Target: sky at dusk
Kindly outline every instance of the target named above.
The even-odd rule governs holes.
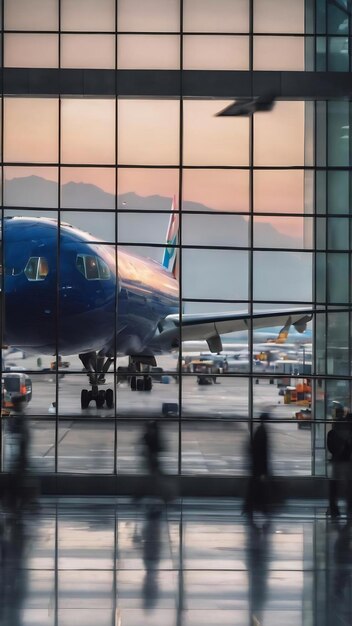
[[[63,99],[61,107],[61,142],[58,138],[58,116],[59,104],[57,99],[31,98],[6,98],[5,102],[4,161],[14,164],[5,168],[5,179],[35,175],[57,182],[57,165],[60,151],[62,184],[72,181],[94,184],[109,193],[115,194],[115,154],[117,141],[118,161],[123,167],[118,168],[118,195],[130,192],[143,196],[159,195],[169,197],[177,196],[179,188],[179,123],[180,103],[175,100],[119,100],[117,113],[118,125],[116,133],[115,99]],[[228,101],[184,101],[183,152],[183,200],[197,202],[215,210],[232,212],[249,211],[249,160],[249,124],[247,118],[216,118],[215,114],[227,105]],[[278,102],[271,114],[257,113],[254,122],[254,165],[265,169],[255,169],[253,179],[253,199],[255,212],[303,213],[307,202],[303,169],[290,170],[290,166],[304,166],[304,102]],[[296,225],[282,217],[275,220],[276,228],[282,232],[300,234],[302,221],[296,219]],[[16,163],[31,163],[30,166],[16,166]],[[241,169],[205,169],[209,167]],[[271,221],[268,217],[262,216],[262,221]],[[90,165],[98,165],[107,167],[86,167]],[[285,168],[277,171],[271,167]]]

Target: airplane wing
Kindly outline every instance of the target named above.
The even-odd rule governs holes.
[[[181,334],[182,341],[199,340],[206,340],[211,352],[222,352],[222,344],[220,335],[239,331],[276,326],[282,326],[284,331],[288,331],[292,324],[299,333],[303,333],[313,316],[313,308],[301,308],[287,311],[283,310],[257,312],[251,315],[246,311],[242,312],[217,314],[182,314],[182,324],[178,314],[173,314],[166,317],[158,334],[153,341],[153,348],[161,351],[179,348]]]

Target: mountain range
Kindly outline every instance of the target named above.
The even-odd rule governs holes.
[[[311,299],[312,283],[311,255],[303,252],[271,252],[275,247],[297,249],[302,245],[300,239],[283,234],[275,229],[271,223],[255,222],[254,233],[254,245],[259,248],[264,247],[269,251],[254,253],[254,298],[262,300],[299,300],[306,301]],[[246,299],[248,292],[248,251],[186,249],[183,254],[183,297],[205,298]],[[161,212],[171,208],[171,198],[157,195],[143,197],[131,191],[118,196],[118,207],[125,210],[118,215],[118,240],[125,244],[134,244],[133,249],[139,254],[151,257],[160,262],[162,257],[162,247],[153,248],[150,244],[164,244],[170,215]],[[220,215],[210,207],[186,200],[183,204],[182,231],[183,244],[191,246],[245,247],[249,245],[249,223],[245,216],[233,214]],[[115,224],[114,213],[103,213],[115,208],[115,196],[92,184],[69,182],[61,186],[61,208],[66,210],[61,214],[61,219],[91,233],[93,238],[97,237],[113,243],[115,235]],[[58,184],[38,176],[27,176],[4,181],[4,205],[13,208],[6,210],[5,215],[22,214],[37,216],[56,215],[44,209],[56,209],[58,202]],[[88,211],[75,211],[75,209],[91,209]],[[197,212],[187,214],[186,210]],[[142,213],[132,213],[135,209]]]

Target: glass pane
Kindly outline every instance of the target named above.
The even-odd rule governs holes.
[[[204,69],[211,70],[249,70],[249,38],[242,36],[229,36],[225,37],[212,35],[213,36],[199,35],[192,36],[184,36],[183,61],[183,67],[187,70],[200,70]]]
[[[6,161],[35,163],[40,162],[58,162],[58,99],[30,98],[6,98],[4,102],[4,157]]]
[[[58,204],[58,172],[57,168],[51,167],[6,167],[4,170],[4,204],[10,206],[46,208],[57,208]]]
[[[184,0],[183,6],[184,32],[232,32],[237,33],[249,31],[249,0]]]
[[[150,31],[159,32],[178,31],[180,17],[179,0],[168,0],[167,4],[164,0],[119,0],[118,5],[118,28],[119,32],[128,31],[141,31],[146,32]]]
[[[45,68],[53,68],[58,67],[58,36],[46,34],[14,34],[4,34],[4,65],[8,67],[35,67],[39,68],[43,67],[43,59],[45,59]]]
[[[183,209],[195,211],[223,211],[234,212],[238,211],[249,212],[249,172],[245,170],[188,169],[184,168],[183,173]]]
[[[81,163],[104,164],[115,163],[115,100],[91,99],[87,100],[79,99],[63,99],[61,113],[62,130],[61,145],[61,158],[64,163]]]
[[[343,254],[329,253],[327,256],[327,299],[329,303],[345,303],[349,302],[349,259],[348,254]]]
[[[134,398],[135,402],[132,404],[129,399],[123,397],[122,391],[122,402],[123,410],[129,406],[127,412],[128,420],[124,421],[119,420],[117,426],[117,455],[118,473],[136,474],[145,474],[148,470],[146,460],[145,447],[143,439],[148,427],[148,423],[144,420],[134,420],[132,416],[136,413],[135,405],[139,404],[141,416],[145,419],[145,413],[143,407],[143,400],[146,401],[145,395],[141,392],[134,393]],[[176,474],[178,466],[178,424],[174,417],[168,416],[166,423],[165,419],[158,420],[158,425],[162,448],[159,457],[160,464],[162,471],[168,474]],[[152,417],[156,417],[148,397],[147,411]],[[170,390],[170,385],[164,385],[162,384],[157,386],[165,391]],[[175,404],[171,394],[168,404]],[[126,390],[126,396],[131,394],[131,390]]]
[[[237,247],[248,247],[249,243],[249,226],[248,219],[242,216],[230,215],[212,215],[208,213],[207,215],[193,214],[183,214],[182,221],[182,243],[185,245],[190,245]]]
[[[305,198],[304,189],[304,170],[254,170],[254,210],[258,212],[301,213],[304,211]]]
[[[178,178],[179,171],[175,169],[119,168],[118,173],[118,209],[145,210],[170,210],[172,203],[172,198],[177,195],[179,183]],[[176,197],[176,207],[178,206]]]
[[[293,71],[303,71],[305,68],[304,41],[304,37],[285,37],[277,36],[273,37],[265,36],[255,36],[253,49],[254,61],[253,60],[254,70],[270,70]],[[277,53],[280,49],[280,54]]]
[[[4,28],[7,30],[58,30],[58,0],[4,0]]]
[[[326,231],[326,219],[324,218],[318,218],[317,217],[315,226],[316,234],[316,248],[321,250],[325,250],[329,247],[327,246]]]
[[[118,240],[125,243],[154,244],[164,244],[166,241],[166,235],[168,231],[168,226],[170,219],[170,213],[154,213],[150,211],[143,213],[135,213],[129,212],[118,214]]]
[[[66,68],[109,69],[115,69],[115,36],[111,35],[73,35],[61,35],[61,67]]]
[[[349,192],[351,173],[347,171],[332,170],[327,172],[328,180],[327,188],[328,198],[328,214],[349,214]]]
[[[156,165],[168,165],[177,164],[179,160],[179,102],[164,100],[120,100],[118,104],[118,139],[119,163],[133,165],[143,164]]]
[[[328,33],[337,35],[348,34],[348,17],[347,12],[349,11],[348,2],[345,0],[340,0],[339,4],[342,8],[342,11],[336,4],[328,3],[327,7],[328,11],[328,16],[327,23]]]
[[[304,33],[305,9],[304,0],[277,0],[254,0],[254,32],[266,33]]]
[[[217,113],[231,103],[229,101],[184,101],[184,165],[203,165],[222,166],[249,165],[249,119],[241,117],[214,117]]]
[[[343,376],[348,376],[350,372],[350,365],[349,352],[347,347],[348,343],[349,325],[349,314],[345,312],[328,312],[327,319],[327,352],[326,356],[327,362],[327,374]]]
[[[241,251],[217,250],[191,249],[186,249],[182,251],[182,285],[184,298],[199,299],[197,298],[217,299],[246,300],[248,297],[248,253]],[[240,271],[233,271],[236,267]]]
[[[304,165],[304,102],[297,101],[291,102],[276,102],[274,109],[270,113],[260,112],[254,116],[254,159],[255,165],[273,165],[277,166],[296,165]],[[270,144],[270,150],[267,149]]]
[[[117,54],[117,65],[118,69],[179,69],[180,65],[180,40],[179,36],[148,35],[119,35],[118,39]]]
[[[328,164],[331,166],[349,166],[349,109],[349,103],[344,101],[328,101]]]
[[[254,253],[253,257],[254,269],[254,298],[258,300],[267,300],[296,301],[311,302],[312,298],[312,256],[310,253],[298,252],[258,252]],[[294,290],[291,280],[287,279],[294,274]]]
[[[182,421],[182,474],[202,474],[243,475],[247,461],[245,453],[248,436],[248,424],[244,422],[223,421],[219,422],[213,421]],[[236,403],[236,392],[232,400]],[[206,392],[209,388],[203,388]],[[205,396],[203,401],[206,405]]]
[[[254,417],[258,419],[262,412],[269,412],[271,419],[266,426],[270,443],[270,452],[271,470],[274,475],[311,475],[311,429],[309,405],[311,398],[311,386],[306,379],[291,378],[291,374],[297,374],[299,369],[303,369],[303,362],[298,360],[294,363],[286,360],[287,375],[273,378],[254,378],[253,393]],[[282,423],[278,423],[281,419],[286,421]],[[254,428],[258,427],[256,422]]]
[[[347,37],[328,37],[328,71],[336,71],[349,72],[349,41]]]
[[[345,218],[329,218],[327,223],[328,241],[328,250],[349,250],[349,219]]]
[[[115,209],[115,168],[74,167],[66,168],[61,168],[61,208],[104,209]]]
[[[61,0],[61,29],[68,31],[91,31],[96,32],[115,31],[115,0]]]
[[[312,248],[312,230],[313,224],[310,218],[289,217],[271,217],[255,218],[254,223],[254,238],[253,243],[254,247],[281,248],[304,249],[308,249]]]
[[[61,211],[60,216],[61,223],[67,223],[83,231],[84,237],[77,236],[79,239],[93,241],[98,241],[101,239],[107,242],[115,242],[115,213],[110,213],[89,211]]]

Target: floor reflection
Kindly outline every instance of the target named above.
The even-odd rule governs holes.
[[[37,514],[25,510],[18,518],[12,518],[3,510],[1,514],[0,569],[0,624],[12,626],[51,626],[124,624],[134,626],[142,624],[186,626],[208,625],[299,626],[310,624],[328,626],[352,623],[352,525],[347,519],[332,522],[325,517],[326,503],[291,502],[267,524],[259,518],[256,525],[249,525],[241,514],[241,502],[233,500],[204,500],[186,499],[166,506],[155,498],[149,497],[137,504],[126,498],[43,499]]]

